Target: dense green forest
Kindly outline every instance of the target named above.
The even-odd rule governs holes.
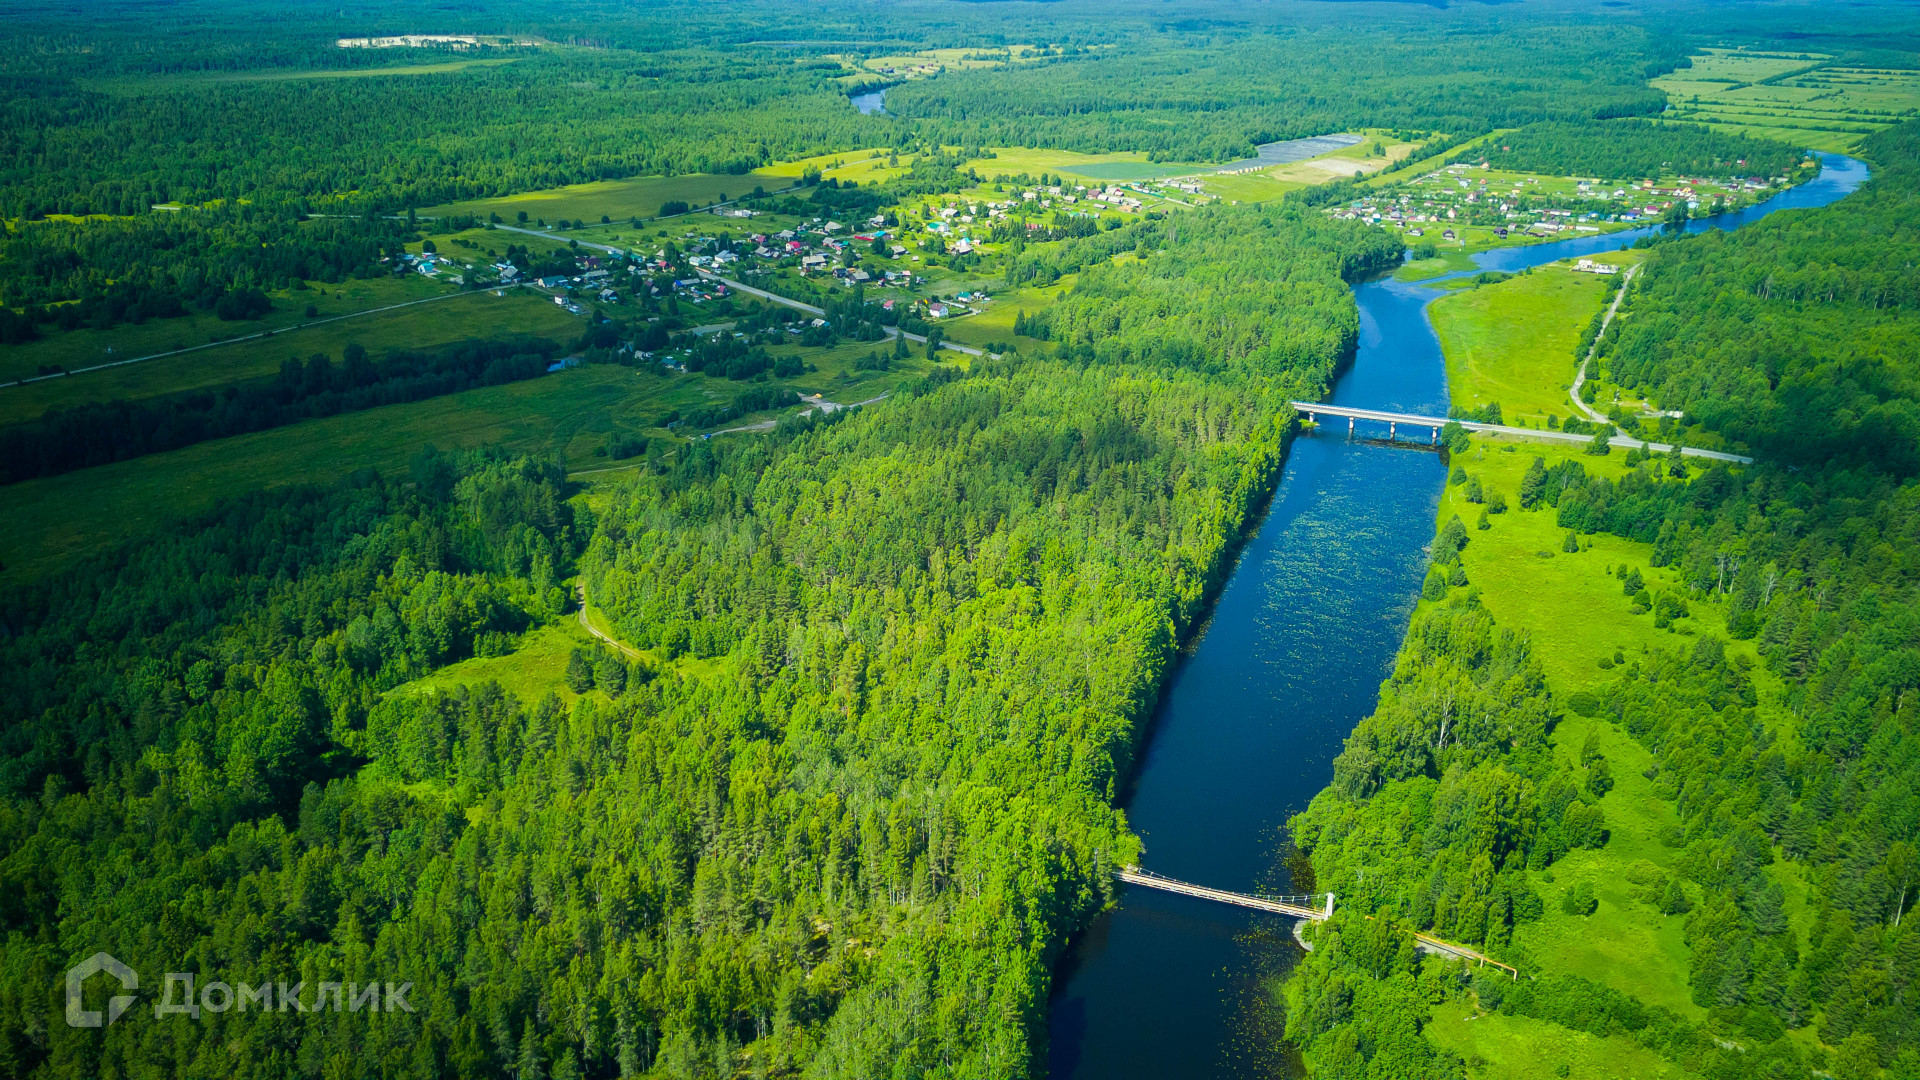
[[[1737,472],[1718,465],[1696,476],[1652,458],[1616,482],[1587,475],[1578,463],[1534,470],[1519,494],[1523,513],[1549,514],[1574,534],[1606,532],[1652,544],[1651,563],[1680,570],[1682,592],[1655,596],[1622,565],[1623,592],[1642,608],[1675,613],[1688,604],[1721,605],[1732,637],[1752,641],[1784,692],[1756,694],[1750,661],[1712,635],[1622,661],[1600,691],[1553,698],[1519,628],[1496,626],[1469,588],[1443,570],[1472,536],[1455,518],[1435,541],[1436,574],[1377,709],[1349,738],[1331,786],[1291,823],[1302,874],[1346,897],[1352,908],[1508,956],[1512,928],[1554,902],[1591,909],[1592,894],[1541,897],[1518,871],[1545,869],[1574,847],[1605,847],[1611,770],[1595,747],[1554,749],[1546,735],[1567,712],[1614,722],[1652,751],[1654,787],[1683,823],[1661,839],[1679,852],[1680,877],[1650,884],[1643,901],[1684,920],[1691,998],[1711,1019],[1702,1025],[1574,976],[1548,972],[1514,983],[1481,975],[1435,992],[1476,994],[1482,1006],[1601,1035],[1624,1035],[1700,1074],[1719,1077],[1802,1075],[1813,1067],[1845,1079],[1920,1073],[1920,939],[1909,916],[1920,879],[1920,743],[1911,702],[1920,660],[1912,639],[1920,571],[1912,465],[1901,441],[1857,431],[1803,434],[1809,417],[1786,407],[1797,391],[1791,375],[1770,388],[1757,372],[1740,407],[1701,413],[1780,456]],[[1886,234],[1915,196],[1920,132],[1910,125],[1871,139],[1863,150],[1880,168],[1867,188],[1831,208],[1787,213],[1734,234],[1709,233],[1660,247],[1635,291],[1617,357],[1649,357],[1648,373],[1731,367],[1788,343],[1826,374],[1800,378],[1858,400],[1872,391],[1894,416],[1915,406],[1897,382],[1847,383],[1838,374],[1857,349],[1899,355],[1887,321],[1863,318],[1854,341],[1831,334],[1830,304],[1862,304],[1858,283],[1876,281],[1890,249],[1864,239]],[[1343,945],[1313,952],[1288,987],[1289,1030],[1328,1076],[1449,1075],[1439,1052],[1422,1048],[1391,992],[1370,986],[1373,973],[1405,981],[1436,977],[1350,919],[1333,927]],[[1729,280],[1758,280],[1776,261],[1831,268],[1832,296],[1728,289]],[[1794,862],[1812,885],[1804,920],[1790,920],[1772,864]],[[1721,351],[1733,321],[1755,326],[1764,345]],[[1809,1026],[1828,1048],[1813,1057],[1789,1033]]]
[[[888,109],[906,118],[935,122],[983,145],[1037,145],[1089,151],[1142,149],[1159,161],[1225,161],[1251,156],[1257,143],[1316,135],[1367,125],[1458,133],[1546,120],[1657,113],[1665,97],[1644,84],[1645,67],[1660,50],[1638,30],[1544,27],[1519,35],[1492,26],[1427,29],[1408,23],[1389,36],[1370,30],[1323,28],[1208,37],[1139,45],[1003,71],[907,84],[888,92]],[[1179,80],[1166,81],[1169,64],[1178,65]]]
[[[1803,156],[1791,146],[1779,142],[1717,132],[1700,126],[1629,119],[1602,121],[1553,121],[1530,125],[1502,135],[1486,148],[1485,159],[1494,167],[1507,170],[1616,179],[1685,176],[1749,176],[1770,178],[1792,174]]]
[[[0,215],[135,214],[162,203],[202,204],[257,196],[394,209],[610,178],[685,172],[731,173],[827,150],[930,144],[1051,146],[1079,150],[1144,150],[1161,159],[1219,161],[1250,154],[1255,143],[1371,124],[1453,133],[1546,120],[1657,113],[1665,98],[1643,82],[1647,69],[1678,63],[1677,47],[1632,28],[1539,26],[1522,33],[1474,21],[1443,31],[1405,20],[1394,37],[1311,22],[1304,28],[1277,28],[1266,14],[1198,36],[1140,25],[1123,45],[1105,45],[1003,70],[959,71],[893,88],[887,116],[859,116],[844,96],[842,63],[784,45],[684,48],[688,36],[727,36],[742,28],[731,15],[686,8],[681,25],[616,19],[601,44],[506,49],[463,58],[503,60],[435,73],[336,78],[232,79],[185,74],[122,37],[97,29],[98,46],[137,70],[106,80],[24,26],[14,32],[13,77],[0,134]],[[1078,13],[1046,30],[1009,17],[998,32],[1115,36],[1111,18]],[[302,55],[268,43],[258,64],[327,70],[343,63],[312,39]],[[237,63],[228,46],[196,39],[177,45],[216,72]],[[900,12],[900,31],[913,33],[923,15]],[[262,36],[245,21],[225,34]],[[1169,82],[1167,65],[1177,60],[1183,78]]]
[[[108,220],[22,222],[0,233],[0,338],[9,344],[31,339],[44,328],[103,328],[203,310],[230,319],[253,317],[264,312],[264,290],[306,289],[308,282],[333,283],[391,272],[380,260],[403,251],[406,240],[418,238],[406,223],[384,217],[308,219],[296,207],[249,205],[213,207],[189,213],[145,213],[145,204],[131,209],[134,217]]]
[[[633,371],[547,372],[557,356],[636,367],[685,393],[552,422],[591,437],[618,470],[492,448],[442,453],[420,440],[331,484],[255,491],[0,596],[0,1076],[405,1078],[1038,1077],[1056,963],[1142,849],[1120,805],[1161,686],[1275,487],[1294,430],[1289,400],[1324,395],[1363,332],[1350,286],[1403,261],[1397,234],[1328,213],[1379,182],[1347,178],[1261,204],[1021,207],[992,150],[1140,151],[1157,162],[1232,162],[1269,140],[1373,128],[1445,153],[1493,128],[1518,128],[1485,156],[1501,167],[1610,175],[1787,171],[1797,149],[1644,120],[1666,105],[1647,79],[1686,64],[1697,26],[1556,8],[1428,7],[1353,20],[1348,5],[878,4],[444,4],[136,2],[86,16],[33,0],[0,28],[0,345],[197,313],[245,321],[320,284],[394,273],[427,205],[649,174],[727,173],[766,222],[600,220],[602,234],[503,246],[524,277],[585,273],[580,337],[299,353],[271,376],[59,409],[0,433],[0,481],[54,476],[267,429],[286,436],[340,414],[539,378],[533,392]],[[1457,565],[1475,530],[1449,521],[1398,664],[1319,799],[1291,823],[1296,884],[1343,897],[1285,991],[1286,1032],[1325,1077],[1458,1077],[1463,1063],[1421,1035],[1429,1005],[1450,997],[1639,1045],[1710,1076],[1920,1074],[1914,717],[1919,425],[1911,378],[1916,135],[1871,141],[1876,181],[1841,206],[1657,245],[1601,348],[1606,374],[1765,456],[1760,466],[1687,472],[1657,458],[1612,481],[1569,462],[1529,475],[1514,512],[1647,542],[1685,588],[1653,591],[1623,575],[1621,597],[1669,621],[1687,605],[1720,605],[1786,691],[1760,696],[1754,669],[1712,637],[1621,661],[1603,692],[1555,697],[1526,634],[1494,622]],[[1615,723],[1650,748],[1686,869],[1646,899],[1685,923],[1698,1023],[1513,952],[1515,927],[1592,896],[1540,892],[1527,876],[1608,841],[1610,763],[1552,741],[1567,714]],[[753,436],[680,436],[790,404],[812,349],[859,342],[826,363],[869,379],[907,357],[896,327],[936,338],[868,407],[781,417]],[[103,949],[142,973],[135,1012],[100,1031],[63,1019],[62,972]],[[208,983],[305,987],[300,1004],[156,1014],[170,971]],[[785,225],[824,249],[846,241],[830,218],[872,230],[810,279],[750,260]],[[719,294],[688,258],[735,253],[737,274],[819,304],[821,320]],[[1530,978],[1500,982],[1420,958],[1414,928],[1513,958]],[[743,174],[772,163],[881,147],[907,167],[847,178]],[[975,233],[999,250],[960,255],[926,228],[943,196],[969,189]],[[335,37],[444,31],[525,40],[476,48],[340,49]],[[981,53],[910,81],[859,66],[938,49]],[[1861,59],[1889,40],[1869,18],[1821,29],[1823,47]],[[1820,883],[1814,911],[1788,911],[1768,866],[1792,862]],[[993,290],[972,324],[936,322],[922,300]],[[412,986],[406,1012],[348,1007],[373,982]],[[937,337],[979,327],[985,355],[943,364]],[[860,116],[847,90],[885,79],[887,114]],[[920,294],[880,286],[911,264]]]
[[[1063,356],[947,371],[882,409],[786,424],[769,439],[660,452],[596,514],[571,507],[557,470],[534,461],[422,454],[405,480],[362,474],[338,490],[267,494],[6,600],[5,847],[7,966],[0,1020],[9,1068],[24,1075],[202,1074],[216,1062],[269,1072],[491,1076],[729,1075],[743,1066],[835,1076],[1029,1074],[1052,962],[1069,933],[1111,898],[1110,867],[1132,859],[1135,843],[1112,802],[1161,677],[1282,461],[1290,395],[1319,393],[1357,329],[1343,280],[1399,258],[1397,241],[1293,208],[1240,207],[1110,232],[1144,259],[1089,282],[1088,310],[1125,297],[1136,314],[1092,357],[1065,323]],[[332,1014],[296,1028],[277,1015],[222,1013],[191,1029],[148,1020],[95,1034],[49,1021],[47,988],[74,954],[101,947],[143,970],[194,970],[206,978],[413,981],[415,1014]],[[560,613],[576,559],[593,601],[652,661],[581,658],[580,700],[517,701],[487,685],[447,695],[391,691],[446,662],[509,651],[520,632]],[[1242,239],[1225,274],[1263,299],[1230,305],[1222,292],[1150,307],[1231,235]],[[1203,329],[1241,346],[1212,360],[1191,339]]]

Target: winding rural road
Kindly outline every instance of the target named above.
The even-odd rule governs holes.
[[[1606,330],[1617,313],[1626,295],[1632,279],[1641,267],[1636,265],[1627,269],[1615,296],[1604,317],[1600,328],[1578,368],[1569,392],[1572,404],[1591,421],[1602,423],[1610,422],[1606,416],[1590,406],[1579,395],[1585,381],[1587,368],[1593,361]]]

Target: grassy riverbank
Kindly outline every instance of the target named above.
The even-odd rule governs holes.
[[[1430,319],[1444,351],[1452,405],[1477,411],[1497,402],[1506,422],[1543,427],[1549,415],[1564,418],[1575,411],[1567,392],[1576,370],[1575,354],[1583,333],[1604,301],[1607,282],[1605,276],[1574,271],[1568,264],[1552,264],[1495,284],[1484,285],[1440,298],[1430,308]]]

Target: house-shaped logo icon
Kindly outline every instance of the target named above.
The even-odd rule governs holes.
[[[95,974],[104,971],[119,980],[122,988],[129,991],[138,990],[138,976],[132,969],[105,952],[99,952],[67,971],[65,986],[65,1018],[69,1026],[77,1028],[97,1028],[112,1024],[136,1001],[130,993],[110,997],[104,1021],[100,1011],[83,1009],[83,994],[85,981]]]

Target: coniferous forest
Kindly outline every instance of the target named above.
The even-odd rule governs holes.
[[[1554,1049],[1582,1039],[1684,1078],[1920,1076],[1920,765],[1913,696],[1920,687],[1920,391],[1914,383],[1920,76],[1908,12],[1812,4],[1618,13],[1608,5],[1421,6],[885,3],[473,6],[292,4],[267,12],[196,0],[91,11],[17,4],[0,31],[0,553],[0,1075],[9,1077],[832,1078],[1078,1076],[1051,1021],[1064,986],[1133,892],[1115,873],[1160,857],[1132,814],[1167,698],[1231,582],[1274,570],[1241,554],[1262,529],[1309,427],[1290,402],[1324,400],[1386,332],[1354,288],[1476,273],[1481,251],[1616,233],[1633,276],[1604,287],[1567,267],[1463,279],[1477,297],[1576,281],[1581,348],[1515,346],[1506,377],[1565,399],[1578,362],[1613,422],[1573,420],[1364,442],[1364,453],[1437,453],[1438,531],[1415,551],[1398,653],[1310,799],[1274,804],[1266,863],[1219,887],[1338,895],[1336,914],[1289,937],[1204,924],[1260,957],[1249,1030],[1297,1076],[1368,1078],[1606,1075]],[[1566,869],[1618,860],[1682,996],[1564,961],[1538,943],[1556,917],[1604,940],[1617,899]],[[1659,631],[1572,680],[1543,623],[1579,615],[1567,576],[1602,547],[1606,599]],[[1853,130],[1664,118],[1683,84],[1822,96]],[[1751,203],[1805,184],[1842,150],[1871,170],[1859,191],[1724,232],[1684,233],[1723,185]],[[1641,179],[1666,216],[1608,204],[1577,178]],[[1623,855],[1623,821],[1657,816],[1657,852]],[[1551,533],[1553,549],[1485,559],[1519,528]],[[1334,135],[1305,161],[1254,158],[1272,143]],[[1544,194],[1494,208],[1485,175]]]

